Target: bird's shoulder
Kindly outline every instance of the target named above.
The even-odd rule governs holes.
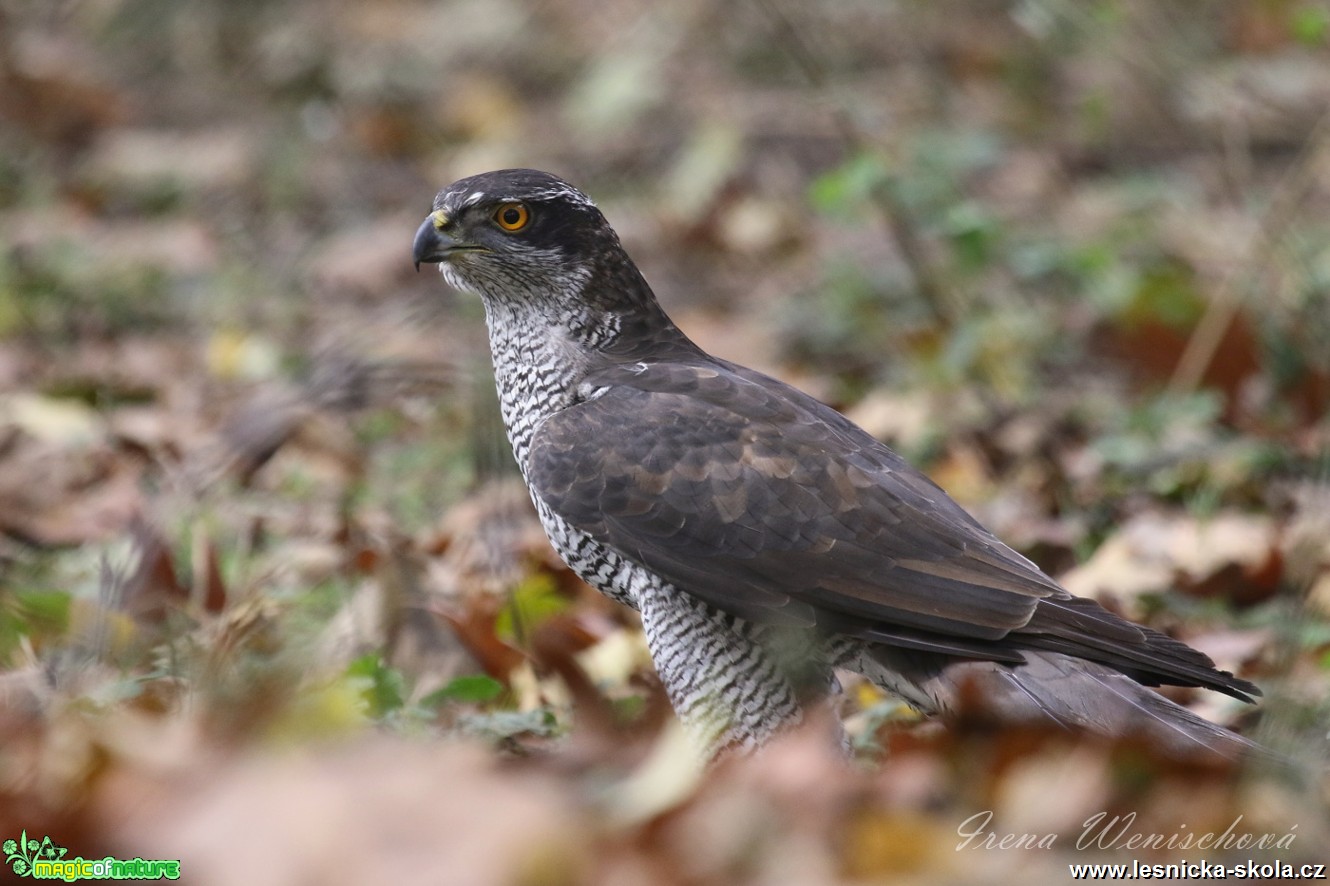
[[[579,387],[579,403],[550,419],[548,430],[553,436],[581,435],[603,422],[606,431],[640,427],[649,437],[633,437],[622,441],[656,447],[673,444],[692,446],[780,439],[780,448],[792,453],[809,448],[821,453],[827,461],[858,453],[889,468],[913,472],[908,463],[838,411],[794,387],[755,370],[705,354],[685,354],[668,359],[615,362],[587,373]],[[691,434],[671,433],[671,428],[691,428]]]
[[[546,418],[537,429],[532,455],[533,463],[562,457],[604,471],[671,473],[673,481],[705,483],[712,488],[763,481],[808,484],[819,474],[845,474],[845,484],[824,491],[828,500],[850,498],[856,488],[869,488],[875,482],[864,473],[893,474],[926,498],[941,491],[896,454],[837,411],[797,389],[754,370],[704,355],[685,355],[671,359],[618,362],[595,369],[583,377],[575,404]]]

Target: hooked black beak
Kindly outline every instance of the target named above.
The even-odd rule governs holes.
[[[463,246],[460,242],[441,232],[438,214],[431,214],[419,227],[413,243],[413,259],[417,272],[421,263],[438,263],[445,260],[450,252]]]

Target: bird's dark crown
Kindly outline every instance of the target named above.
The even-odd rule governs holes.
[[[506,251],[500,248],[555,250],[568,259],[577,259],[597,254],[612,243],[617,247],[617,239],[593,201],[572,185],[549,173],[530,169],[507,169],[480,174],[459,180],[439,192],[432,207],[445,226],[444,230],[456,230],[494,251]],[[505,231],[493,223],[492,217],[498,207],[522,205],[530,215],[527,225],[516,231]]]
[[[461,179],[441,190],[436,197],[433,206],[435,210],[455,211],[462,207],[492,202],[517,201],[558,202],[594,209],[594,203],[578,189],[555,175],[537,170],[516,168],[488,172]]]

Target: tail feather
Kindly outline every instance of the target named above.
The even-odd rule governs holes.
[[[1261,752],[1257,744],[1203,718],[1106,665],[1055,652],[1025,652],[1025,664],[1015,665],[934,656],[876,645],[859,658],[857,670],[931,714],[954,715],[967,705],[978,705],[982,713],[1004,723],[1022,724],[1054,722],[1068,729],[1113,737],[1133,736],[1147,742],[1166,755],[1184,759],[1210,757],[1233,759]]]
[[[1054,653],[1030,655],[1028,665],[1004,670],[999,676],[1019,687],[1023,694],[1037,699],[1041,711],[1063,726],[1082,729],[1113,737],[1135,736],[1146,740],[1170,756],[1185,757],[1208,754],[1231,758],[1245,755],[1257,748],[1251,741],[1205,719],[1124,675],[1100,665]]]

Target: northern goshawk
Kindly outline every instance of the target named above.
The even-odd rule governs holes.
[[[1250,702],[1259,690],[1183,643],[1114,615],[1091,600],[1074,596],[997,538],[897,454],[833,409],[780,381],[705,353],[671,322],[602,214],[586,195],[554,175],[514,168],[461,179],[440,192],[414,240],[414,262],[438,262],[448,284],[482,297],[504,423],[516,459],[552,545],[575,572],[606,595],[639,611],[652,658],[678,715],[707,750],[757,747],[835,689],[834,667],[857,671],[927,714],[947,716],[972,697],[1011,722],[1050,722],[1107,735],[1137,734],[1175,754],[1239,755],[1253,745],[1144,687],[1160,685],[1204,687]]]

